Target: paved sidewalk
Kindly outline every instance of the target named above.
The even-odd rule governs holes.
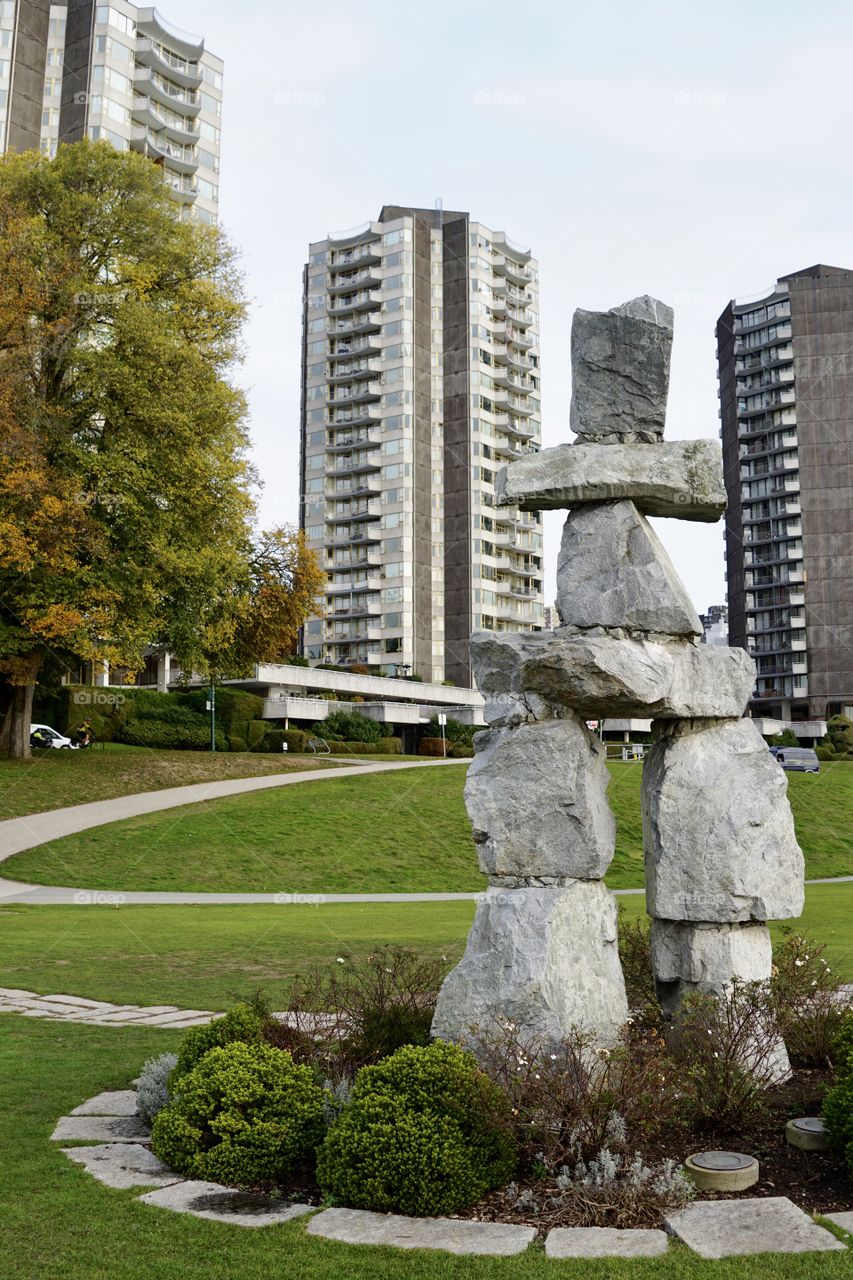
[[[180,1029],[209,1022],[220,1014],[207,1010],[181,1010],[174,1006],[152,1006],[120,1005],[61,994],[55,995],[42,995],[24,990],[0,988],[0,1013],[17,1013],[25,1017],[109,1026],[154,1026]]]

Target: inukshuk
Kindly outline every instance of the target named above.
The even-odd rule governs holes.
[[[480,899],[464,956],[442,986],[432,1030],[441,1038],[473,1042],[494,1023],[510,1021],[526,1037],[558,1041],[572,1026],[586,1029],[600,1044],[612,1043],[628,1012],[617,946],[615,901],[602,882],[614,852],[615,823],[605,796],[609,779],[602,744],[586,725],[587,717],[653,718],[661,730],[643,765],[642,801],[648,911],[652,918],[652,960],[659,999],[670,1014],[690,990],[724,995],[735,977],[762,981],[771,975],[771,949],[766,920],[799,915],[803,900],[803,859],[795,837],[784,775],[745,711],[754,682],[754,663],[745,650],[701,645],[701,623],[647,515],[715,522],[726,507],[719,445],[709,439],[663,442],[673,326],[672,309],[646,296],[604,313],[576,311],[572,331],[572,444],[525,456],[498,474],[498,502],[528,510],[568,508],[557,567],[558,629],[539,633],[478,632],[471,641],[475,679],[486,700],[487,730],[477,735],[464,795],[488,889]],[[779,1074],[788,1068],[780,1048]]]

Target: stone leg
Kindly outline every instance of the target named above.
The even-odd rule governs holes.
[[[562,717],[489,730],[475,737],[476,756],[467,773],[465,800],[479,854],[481,871],[493,877],[601,879],[610,864],[615,850],[615,821],[605,796],[609,780],[603,745],[574,713],[566,711]]]
[[[745,981],[768,981],[771,975],[772,949],[768,928],[760,924],[735,925],[719,924],[702,924],[653,919],[651,923],[651,958],[657,994],[665,1014],[674,1014],[685,995],[695,992],[720,996],[731,990],[733,978]]]
[[[750,719],[677,721],[651,749],[644,760],[642,795],[647,905],[649,914],[657,919],[703,923],[733,923],[797,917],[804,902],[802,853],[797,843],[787,793],[787,778],[770,754],[756,726]]]
[[[499,1023],[512,1022],[521,1038],[557,1044],[574,1026],[590,1033],[601,1046],[614,1044],[629,1012],[617,946],[617,917],[614,897],[601,882],[571,881],[563,885],[510,889],[490,888],[480,899],[464,956],[445,981],[439,994],[432,1031],[438,1038],[476,1045],[478,1034],[490,1035]]]

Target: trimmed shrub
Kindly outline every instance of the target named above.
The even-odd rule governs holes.
[[[253,719],[248,723],[246,735],[248,747],[251,750],[255,749],[265,735],[269,730],[271,726],[269,721],[260,719]]]
[[[382,737],[382,728],[379,723],[357,713],[334,712],[322,722],[315,725],[311,732],[330,741],[345,741],[376,742]]]
[[[325,1096],[309,1067],[296,1065],[288,1052],[261,1043],[251,1044],[236,1041],[210,1050],[181,1081],[176,1097],[156,1115],[152,1130],[152,1150],[171,1167],[190,1178],[246,1187],[270,1187],[283,1182],[310,1159],[323,1137]]]
[[[488,1191],[506,1183],[517,1165],[515,1145],[505,1125],[508,1109],[506,1094],[478,1069],[474,1057],[453,1045],[437,1042],[425,1047],[406,1046],[376,1065],[363,1068],[357,1076],[350,1102],[330,1131],[318,1156],[318,1182],[327,1194],[352,1207],[417,1215],[450,1214],[476,1202]]]
[[[170,1076],[178,1061],[177,1056],[173,1053],[165,1053],[145,1061],[141,1070],[137,1090],[137,1112],[149,1125],[162,1108],[168,1104],[170,1099],[168,1086]]]
[[[450,755],[450,750],[451,744],[443,741],[440,737],[422,737],[418,745],[418,755],[434,757],[441,757],[445,755],[445,749],[448,756]]]
[[[152,719],[133,719],[121,726],[116,740],[129,745],[161,749],[208,750],[210,746],[210,731],[209,724],[194,726],[184,726],[166,723]],[[229,747],[223,730],[217,726],[215,737],[216,749],[225,752]]]
[[[285,751],[285,745],[288,752],[297,753],[302,753],[306,751],[308,735],[303,731],[297,729],[285,730],[272,728],[267,725],[264,735],[254,743],[251,749],[256,752],[273,753],[279,753]]]
[[[363,754],[402,754],[402,743],[401,739],[393,737],[391,738],[380,738],[371,742],[352,740],[340,742],[335,739],[329,740],[333,750],[340,753]]]
[[[466,748],[466,754],[473,754],[473,738],[475,733],[479,731],[476,726],[467,724],[448,716],[444,734],[449,743]],[[438,738],[442,736],[437,714],[432,716],[426,728],[426,736],[432,738]]]
[[[262,1037],[263,1018],[255,1009],[244,1003],[237,1005],[225,1015],[207,1024],[191,1028],[182,1041],[172,1079],[173,1086],[178,1079],[192,1070],[206,1053],[212,1049],[237,1041],[245,1043],[259,1043]]]
[[[825,1094],[822,1113],[828,1135],[833,1145],[844,1150],[849,1173],[853,1174],[853,1014],[849,1012],[833,1045],[833,1054],[836,1064],[838,1082]]]

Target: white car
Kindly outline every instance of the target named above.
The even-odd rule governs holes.
[[[30,739],[32,744],[34,734],[38,734],[39,740],[35,745],[59,749],[76,749],[74,744],[70,738],[62,735],[49,726],[40,724],[30,724]]]

